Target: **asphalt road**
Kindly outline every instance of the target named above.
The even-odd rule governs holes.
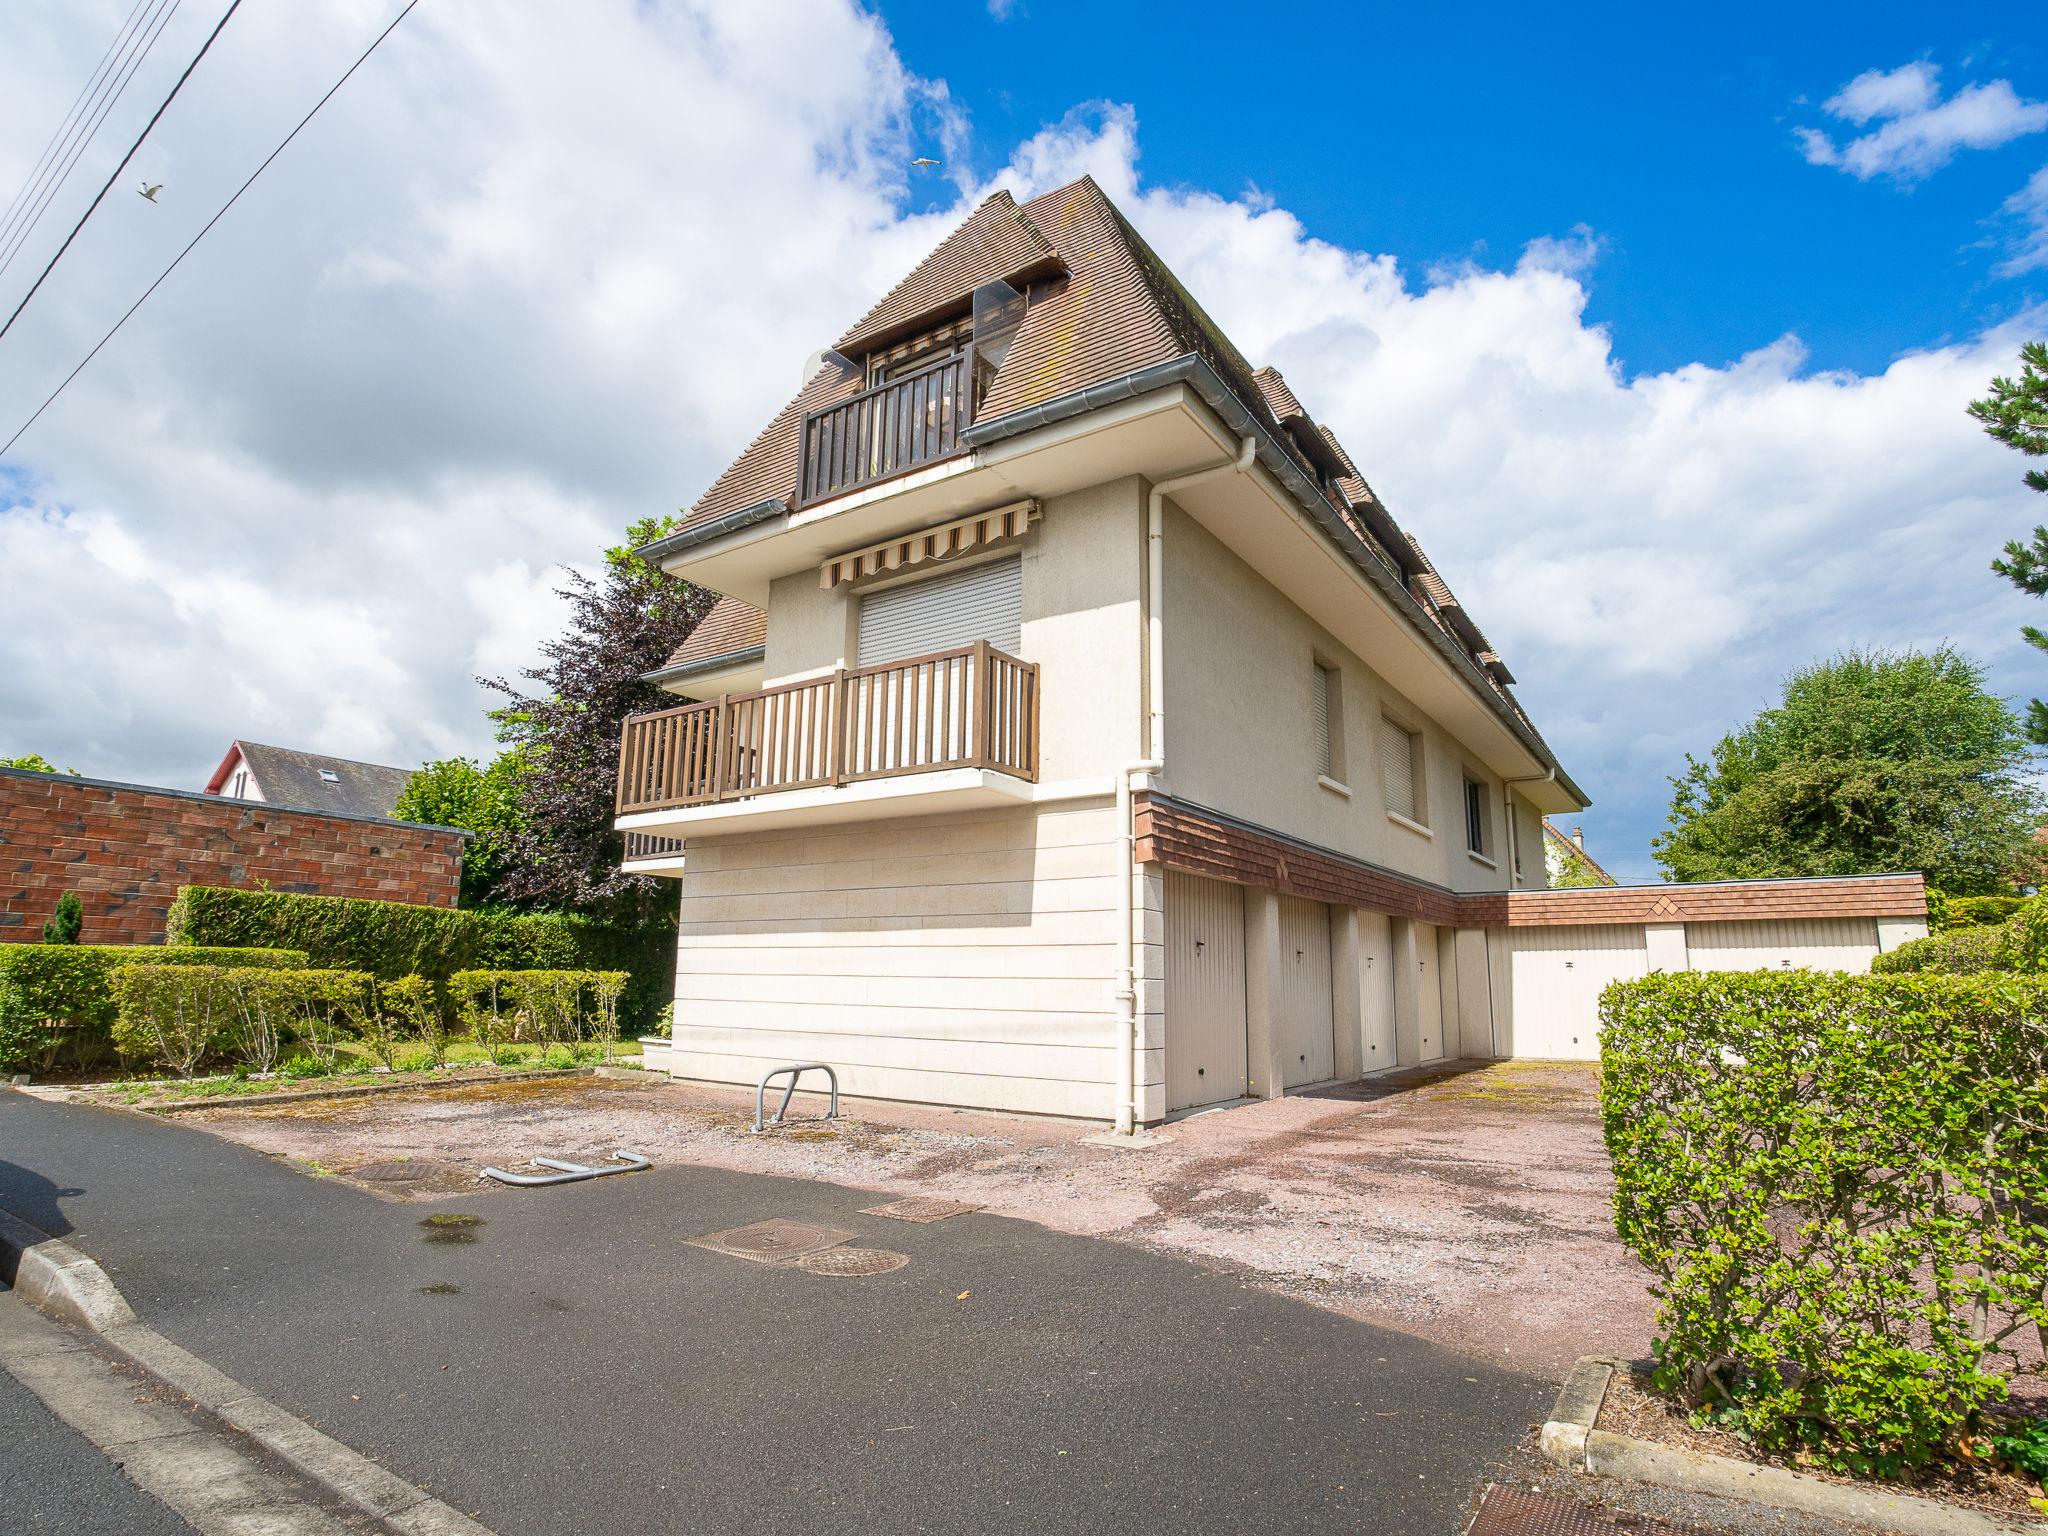
[[[37,1396],[7,1373],[0,1370],[0,1506],[0,1533],[62,1533],[66,1536],[191,1536],[190,1526],[128,1480],[105,1454],[51,1412]]]
[[[0,1093],[0,1204],[97,1257],[145,1320],[223,1370],[507,1535],[599,1531],[1139,1532],[1177,1528],[1452,1534],[1486,1468],[1542,1417],[1555,1387],[1258,1291],[1182,1261],[978,1214],[920,1227],[858,1213],[877,1196],[827,1184],[677,1167],[578,1185],[401,1205],[294,1169],[189,1126]],[[763,1266],[687,1246],[688,1237],[777,1216],[855,1231],[858,1244],[910,1254],[906,1269],[852,1281]],[[482,1216],[468,1243],[432,1242],[418,1223],[436,1210]]]

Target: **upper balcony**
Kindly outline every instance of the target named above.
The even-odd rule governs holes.
[[[804,416],[799,504],[807,506],[918,470],[964,453],[961,435],[971,423],[995,370],[971,346],[938,361],[876,385],[839,403]]]
[[[982,643],[884,665],[850,669],[759,691],[632,717],[624,727],[616,801],[622,828],[636,834],[727,819],[710,809],[731,802],[755,802],[803,791],[836,791],[919,775],[947,775],[931,788],[954,799],[982,792],[991,774],[1025,787],[1038,781],[1040,669]],[[853,794],[837,797],[866,805],[901,797]]]

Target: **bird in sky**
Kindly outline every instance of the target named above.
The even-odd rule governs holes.
[[[160,191],[162,184],[145,184],[138,189],[138,195],[153,203],[157,202],[157,195]]]
[[[912,164],[914,168],[930,168],[938,165],[942,162],[935,159],[927,157],[920,157],[913,160]]]

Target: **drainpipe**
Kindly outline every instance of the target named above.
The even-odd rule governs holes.
[[[1164,767],[1163,608],[1163,517],[1165,496],[1227,474],[1241,473],[1251,468],[1256,452],[1256,438],[1246,435],[1234,459],[1153,485],[1149,496],[1147,531],[1147,615],[1143,649],[1147,682],[1147,743],[1150,756],[1125,765],[1116,773],[1116,818],[1123,850],[1122,871],[1117,890],[1119,961],[1116,1000],[1118,1012],[1115,1132],[1132,1134],[1137,1122],[1138,1036],[1136,1005],[1134,911],[1131,889],[1137,866],[1131,778],[1137,773],[1156,774]]]
[[[1514,882],[1514,859],[1520,856],[1519,838],[1515,823],[1511,796],[1508,796],[1504,807],[1511,846],[1511,860],[1509,874],[1511,888]],[[1503,779],[1504,789],[1510,790],[1516,785],[1539,783],[1555,783],[1558,770],[1554,763],[1545,774]]]

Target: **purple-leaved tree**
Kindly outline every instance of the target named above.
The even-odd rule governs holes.
[[[559,593],[571,606],[568,630],[543,647],[544,663],[521,673],[531,692],[497,677],[479,680],[511,700],[492,712],[500,741],[518,762],[518,797],[524,823],[513,835],[502,892],[514,902],[577,909],[620,922],[649,922],[675,909],[676,883],[621,872],[622,838],[612,827],[623,722],[629,714],[673,705],[676,700],[642,678],[665,661],[714,604],[717,595],[661,573],[633,551],[673,530],[679,519],[660,516],[633,524],[623,545],[607,550],[601,582],[570,569]]]

